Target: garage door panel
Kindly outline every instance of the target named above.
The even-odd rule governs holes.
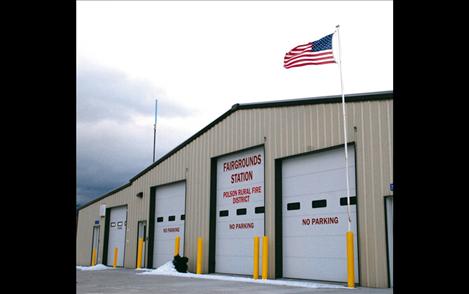
[[[337,282],[338,281],[347,281],[347,262],[346,258],[316,258],[294,257],[290,257],[284,265],[284,269],[287,269],[288,274],[284,274],[284,277],[290,278],[312,279],[309,273],[312,269],[315,273],[314,280],[320,280]],[[355,273],[358,273],[358,264],[355,263]],[[355,276],[355,283],[358,283],[358,277]]]
[[[332,170],[322,173],[301,175],[301,176],[286,178],[282,181],[282,186],[292,194],[290,195],[302,195],[306,193],[316,195],[314,194],[327,193],[341,191],[346,190],[346,184],[343,180],[345,171],[344,169],[338,169],[336,170]],[[350,175],[354,175],[354,168],[349,168]],[[355,189],[354,184],[350,184],[350,189]]]
[[[167,250],[165,250],[165,247],[173,247],[174,243],[174,239],[169,239],[163,240],[159,239],[159,242],[160,246],[156,248],[157,255],[158,254],[168,254]]]
[[[107,265],[113,265],[114,261],[114,251],[116,247],[118,250],[118,255],[117,259],[116,266],[124,266],[125,240],[126,232],[127,210],[127,206],[121,206],[121,207],[110,208],[109,233],[108,242]]]
[[[340,199],[346,197],[346,172],[343,147],[283,160],[282,165],[282,201],[283,275],[290,278],[300,278],[343,282],[347,282],[346,263],[346,232],[348,228],[348,222],[347,205],[341,205]],[[358,283],[358,248],[356,234],[357,228],[356,205],[351,205],[350,209],[352,221],[351,231],[354,232],[355,260],[356,271],[354,276]],[[349,168],[350,190],[351,196],[356,195],[355,184],[354,147],[349,145]]]
[[[174,243],[177,236],[180,236],[180,255],[184,255],[184,239],[185,221],[181,219],[181,215],[185,215],[185,182],[177,182],[179,183],[170,184],[159,187],[158,186],[155,192],[155,224],[153,258],[153,267],[157,268],[158,267],[173,259],[174,249]]]
[[[293,217],[303,216],[307,217],[318,216],[316,217],[323,216],[336,216],[334,215],[340,216],[347,215],[347,207],[345,204],[343,207],[329,210],[328,211],[327,213],[315,211],[314,209],[311,209],[312,205],[310,201],[309,203],[308,202],[309,206],[307,209],[300,211],[289,211],[285,208],[283,214],[285,219],[289,219]],[[356,212],[356,210],[355,205],[351,204],[350,207],[351,214]]]
[[[185,186],[185,182],[183,181],[181,181],[181,182],[169,184],[161,186],[158,186],[157,189],[160,193],[159,197],[161,197],[161,199],[167,198],[171,198],[181,194],[180,193],[181,189]],[[161,204],[164,205],[164,203]]]
[[[253,194],[254,193],[248,194],[236,193],[236,195],[231,197],[227,199],[221,199],[220,203],[217,202],[217,209],[233,209],[238,208],[253,207],[259,205],[263,205],[264,202],[263,195],[259,195],[259,193]],[[253,187],[248,187],[249,190],[252,191],[254,187],[258,187],[258,185],[254,185]],[[224,192],[218,192],[218,195],[222,194]]]
[[[174,241],[177,236],[181,236],[183,233],[183,226],[181,225],[178,226],[180,229],[178,233],[169,233],[166,231],[165,233],[164,229],[169,230],[167,229],[171,229],[174,227],[165,227],[159,230],[158,231],[159,234],[158,239],[162,241],[170,240]]]
[[[282,173],[286,174],[285,178],[289,179],[306,175],[320,175],[326,173],[332,173],[338,170],[344,170],[345,166],[345,159],[343,158],[337,161],[331,163],[331,165],[320,168],[319,169],[316,163],[312,166],[306,163],[304,168],[299,168],[295,165],[299,162],[308,161],[315,161],[319,158],[316,156],[311,156],[305,155],[303,159],[288,159],[282,167]],[[349,169],[355,169],[355,164],[351,161],[355,159],[349,156]]]
[[[220,240],[220,246],[227,249],[228,252],[223,255],[230,256],[241,256],[250,257],[251,261],[251,267],[252,269],[253,245],[253,239],[249,238],[250,239],[229,238]],[[247,251],[244,249],[248,247],[252,248],[251,249]],[[260,245],[259,249],[260,255],[262,250],[262,249]],[[220,256],[220,254],[216,255]]]
[[[333,214],[328,214],[326,215],[323,214],[319,215],[311,215],[299,217],[292,217],[284,218],[285,228],[291,227],[295,227],[294,231],[286,229],[283,233],[284,237],[289,237],[302,236],[305,238],[309,238],[309,236],[314,236],[318,238],[322,236],[337,235],[344,237],[348,227],[347,228],[348,216],[345,214],[341,215]],[[352,231],[356,231],[356,224],[352,223]],[[356,218],[356,214],[352,213],[351,214],[352,219]],[[321,224],[321,218],[323,219]]]
[[[300,236],[296,237],[291,237],[284,245],[286,253],[287,251],[286,257],[293,257],[316,258],[330,258],[334,259],[339,258],[346,258],[346,247],[345,234],[341,236],[330,236],[324,235],[318,238],[306,238],[302,239]]]
[[[238,215],[236,215],[232,217],[223,217],[225,218],[220,217],[219,220],[220,223],[232,223],[250,221],[262,221],[264,218],[263,214],[256,214],[252,213],[254,214]]]
[[[253,271],[253,238],[246,239],[233,238],[229,239],[223,239],[218,240],[220,248],[226,249],[220,254],[215,254],[216,261],[216,271],[219,273],[224,273],[239,274],[252,275]],[[262,246],[260,246],[259,251],[259,265],[261,265],[262,257]],[[246,250],[246,248],[250,248],[250,250]],[[223,261],[217,263],[219,260]]]
[[[343,208],[339,208],[328,210],[327,213],[321,212],[311,208],[311,201],[309,207],[307,207],[301,211],[290,211],[284,210],[283,219],[284,227],[288,230],[283,234],[286,236],[300,232],[308,231],[317,232],[322,232],[322,230],[330,231],[332,229],[342,231],[348,229],[348,215],[346,206]],[[352,219],[356,218],[356,210],[355,205],[351,205],[350,211]],[[287,229],[294,226],[294,230],[289,230]],[[352,222],[352,226],[357,225]]]
[[[166,253],[160,254],[154,254],[155,261],[156,260],[165,260],[165,262],[163,264],[167,262],[173,260],[173,254],[169,254],[165,252]],[[158,264],[154,267],[156,268],[160,267],[162,264]]]
[[[344,161],[344,157],[340,158],[336,156],[339,152],[340,153],[344,154],[344,148],[338,149],[319,152],[288,159],[282,166],[282,172],[290,176],[294,176],[309,173],[314,173],[321,172],[325,170],[340,168],[345,167]],[[355,165],[355,155],[353,152],[354,148],[353,146],[348,146],[349,167]],[[312,161],[314,161],[314,165],[309,164]]]
[[[226,199],[221,203],[217,203],[217,207],[221,209],[225,209],[242,208],[247,206],[250,207],[255,205],[262,204],[264,203],[263,196],[261,195],[256,195],[250,194],[252,195],[242,195],[241,197],[249,196],[248,201],[250,202],[245,202],[233,203],[233,199],[226,200]]]
[[[347,196],[345,190],[336,190],[334,191],[328,191],[320,193],[314,193],[307,191],[300,193],[288,193],[288,198],[283,200],[285,205],[292,202],[304,202],[301,204],[311,207],[311,201],[324,199],[328,200],[328,206],[333,207],[342,207],[340,202],[340,198]],[[350,197],[354,197],[356,193],[355,189],[350,189]],[[283,207],[283,209],[283,210],[287,209],[287,206]],[[285,189],[286,191],[290,191],[286,188]]]
[[[331,200],[325,197],[311,198],[307,201],[296,199],[292,201],[289,201],[283,204],[282,212],[285,217],[300,216],[321,215],[321,214],[325,215],[336,214],[347,214],[347,205],[333,207],[332,203],[339,203],[340,199],[342,195],[336,197],[336,199]],[[327,213],[324,213],[322,208],[312,208],[312,201],[318,200],[322,200],[327,199]],[[300,209],[294,210],[288,210],[287,205],[293,203],[297,203],[298,201],[300,204]],[[356,205],[352,203],[350,207],[351,214],[356,212]],[[306,197],[309,195],[305,195]]]
[[[258,167],[253,167],[252,170],[240,171],[241,172],[248,172],[252,171],[252,179],[242,182],[236,182],[238,183],[232,182],[231,176],[225,176],[220,178],[220,183],[221,185],[217,187],[217,192],[223,192],[228,191],[225,189],[238,188],[250,188],[263,184],[264,182],[263,176],[259,174],[261,172],[260,166],[256,166]],[[249,176],[251,175],[250,173]]]
[[[324,259],[318,258],[314,259],[306,258],[290,258],[284,266],[284,267],[289,269],[288,271],[289,275],[285,275],[283,276],[289,278],[312,279],[307,270],[302,269],[314,268],[315,274],[314,280],[332,281],[343,280],[347,281],[347,266],[346,259],[339,259],[335,260],[330,258]],[[355,270],[357,272],[357,266]],[[357,278],[355,282],[358,282]]]
[[[256,235],[262,237],[264,233],[264,228],[259,225],[260,224],[255,222],[249,221],[242,222],[230,222],[223,225],[219,223],[220,232],[217,236],[224,239],[242,239],[246,238],[251,239]],[[250,228],[252,224],[253,229]]]
[[[239,274],[252,275],[252,262],[252,257],[246,257],[246,255],[232,256],[228,256],[224,254],[215,256],[216,260],[223,260],[223,263],[216,263],[216,272],[218,273],[235,274]],[[247,269],[244,265],[246,264],[251,264]]]
[[[253,238],[258,235],[261,239],[264,234],[264,212],[256,213],[256,208],[264,207],[264,151],[261,147],[220,157],[217,161],[216,227],[215,254],[215,271],[221,273],[246,274],[252,274]]]

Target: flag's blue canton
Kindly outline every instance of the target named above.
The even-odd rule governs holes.
[[[312,51],[315,52],[319,51],[332,49],[332,38],[333,34],[330,34],[316,41],[313,41],[312,47]]]

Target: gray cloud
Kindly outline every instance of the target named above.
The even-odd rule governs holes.
[[[77,66],[77,193],[77,203],[83,204],[120,186],[127,183],[129,179],[152,163],[153,137],[153,125],[143,126],[135,125],[131,119],[134,115],[149,116],[154,116],[154,97],[159,95],[158,102],[158,119],[165,118],[184,117],[191,114],[190,110],[164,98],[164,91],[156,88],[147,81],[130,79],[125,74],[109,69],[85,63]],[[180,134],[174,134],[159,142],[157,136],[157,159],[181,142],[184,136]],[[157,132],[168,133],[164,129]]]
[[[164,91],[155,87],[148,81],[131,79],[121,72],[91,64],[87,62],[83,62],[81,66],[77,65],[77,120],[81,121],[94,122],[102,119],[127,120],[134,114],[153,116],[155,107],[155,99],[158,99],[158,117],[168,117],[185,116],[190,114],[190,110],[181,105],[177,104],[166,97]]]

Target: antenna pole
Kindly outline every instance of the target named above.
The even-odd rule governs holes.
[[[157,114],[157,99],[155,99],[155,116],[154,131],[153,154],[153,162],[155,162],[155,154],[156,138],[156,130]]]

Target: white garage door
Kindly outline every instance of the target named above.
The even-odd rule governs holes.
[[[346,181],[344,148],[335,149],[287,159],[283,161],[282,166],[283,263],[283,277],[343,282],[347,282],[346,249],[346,233],[348,229]],[[348,146],[351,204],[352,230],[354,234],[355,282],[358,283],[359,277],[358,272],[356,200],[355,175],[355,163],[354,146]]]
[[[217,161],[216,234],[215,271],[219,273],[227,273],[251,275],[253,271],[253,236],[259,236],[261,245],[264,232],[264,151],[262,147],[221,157]],[[262,252],[260,247],[260,257]]]
[[[127,219],[127,206],[123,206],[110,209],[109,237],[108,246],[107,261],[107,265],[112,266],[114,261],[114,252],[115,248],[118,248],[118,256],[116,266],[124,266],[124,258],[125,242]]]
[[[180,249],[179,253],[182,257],[184,254],[184,233],[185,211],[185,182],[179,182],[177,183],[157,187],[155,195],[155,222],[153,260],[153,267],[157,268],[169,261],[173,260],[175,239],[178,235],[180,238]]]

